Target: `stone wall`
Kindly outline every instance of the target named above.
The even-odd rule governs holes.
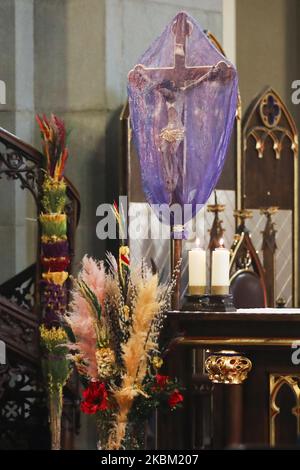
[[[82,203],[82,213],[77,236],[77,264],[85,252],[101,258],[107,245],[96,238],[95,231],[97,220],[95,213],[98,205],[103,202],[109,202],[118,195],[118,160],[120,152],[119,113],[126,99],[126,78],[128,72],[145,49],[177,12],[184,9],[194,16],[204,28],[209,29],[222,40],[222,0],[1,0],[0,5],[0,35],[1,41],[0,64],[0,78],[7,83],[7,105],[0,105],[0,125],[40,148],[39,134],[34,121],[34,113],[56,113],[62,117],[71,131],[69,140],[70,152],[67,174],[80,191]],[[0,280],[8,277],[27,266],[33,257],[34,235],[34,215],[30,198],[25,199],[15,184],[0,182],[0,198],[5,197],[9,206],[0,216],[0,258],[6,261]]]
[[[245,110],[250,102],[266,85],[270,85],[281,95],[300,126],[300,106],[293,105],[291,101],[291,84],[293,80],[300,79],[299,43],[300,39],[298,26],[300,14],[300,5],[298,0],[237,0],[236,5],[236,55],[243,109]]]
[[[0,37],[1,41],[0,64],[0,78],[6,82],[6,105],[0,105],[0,126],[14,133],[26,141],[33,143],[34,115],[34,48],[33,39],[34,31],[33,18],[34,0],[2,0],[0,4]],[[21,190],[19,183],[0,179],[0,199],[1,203],[0,218],[0,256],[1,262],[0,283],[6,280],[32,263],[36,255],[36,215],[32,195]]]
[[[146,48],[177,12],[184,9],[195,17],[205,29],[209,29],[222,41],[222,0],[0,0],[0,79],[5,81],[7,88],[7,105],[0,105],[0,125],[40,148],[39,134],[33,117],[36,112],[49,114],[53,112],[62,117],[71,131],[69,140],[70,154],[67,171],[67,175],[77,187],[81,195],[82,213],[77,235],[77,267],[83,254],[87,253],[99,257],[103,256],[107,245],[96,238],[96,207],[103,202],[109,202],[118,195],[118,162],[120,150],[119,113],[126,99],[126,78],[129,71]],[[1,208],[0,213],[0,258],[1,262],[0,283],[25,267],[34,259],[34,211],[31,199],[24,196],[17,184],[0,180],[0,191]],[[87,421],[83,416],[81,433],[76,442],[77,448],[94,448],[96,440],[91,418]]]

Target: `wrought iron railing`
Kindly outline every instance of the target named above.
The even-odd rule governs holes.
[[[5,344],[7,352],[7,363],[0,366],[0,449],[16,449],[47,448],[49,444],[46,403],[46,399],[41,378],[39,342],[38,330],[41,311],[38,284],[41,276],[40,253],[40,228],[38,223],[36,262],[4,283],[0,287],[0,338]],[[4,177],[19,182],[22,189],[29,190],[35,200],[37,220],[40,209],[43,156],[39,151],[2,128],[0,128],[0,180]],[[76,375],[67,390],[67,405],[64,409],[63,428],[63,448],[71,448],[76,423],[77,401]],[[71,260],[74,254],[75,231],[79,221],[80,213],[80,200],[78,192],[70,181],[66,177],[67,193],[68,237]]]

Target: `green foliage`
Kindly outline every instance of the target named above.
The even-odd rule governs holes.
[[[55,236],[61,238],[65,237],[67,232],[67,222],[65,214],[59,214],[53,217],[52,214],[40,214],[40,220],[42,228],[42,235],[48,237]]]
[[[143,392],[136,397],[130,413],[129,422],[141,423],[146,421],[151,415],[155,409],[168,410],[170,409],[168,402],[170,395],[176,390],[182,392],[183,390],[177,379],[172,379],[171,377],[155,375],[148,375],[146,378],[142,388]],[[167,377],[166,383],[162,386],[159,385],[157,381],[157,377]],[[179,408],[183,405],[179,404],[175,408]]]
[[[98,321],[101,321],[102,309],[102,308],[95,294],[86,283],[82,279],[77,281],[81,291],[83,295],[91,306],[92,307]]]
[[[42,364],[44,375],[47,381],[50,395],[58,392],[66,383],[69,377],[71,372],[71,368],[70,361],[64,356],[53,356],[49,354],[48,358],[42,360]]]
[[[43,193],[42,204],[45,212],[50,213],[60,213],[64,212],[65,207],[66,203],[66,185],[63,179],[59,181],[55,180],[48,175],[46,175],[44,180],[43,187]]]
[[[68,358],[67,336],[65,331],[61,327],[48,329],[42,324],[40,328],[41,340],[41,344],[45,354],[45,358],[42,359],[42,366],[45,377],[47,381],[50,395],[52,395],[59,392],[66,383],[71,372],[71,364]]]

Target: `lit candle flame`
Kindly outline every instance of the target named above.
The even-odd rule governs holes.
[[[196,238],[196,248],[200,248],[200,238]]]
[[[220,248],[224,248],[224,240],[222,237],[219,242],[219,246]]]

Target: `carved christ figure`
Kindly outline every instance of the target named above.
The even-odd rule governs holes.
[[[166,100],[168,122],[166,127],[162,128],[159,134],[159,151],[160,149],[162,168],[165,188],[168,193],[170,198],[169,203],[171,203],[172,196],[176,188],[180,172],[180,165],[179,160],[175,158],[178,149],[181,143],[184,139],[185,133],[184,125],[182,121],[182,116],[184,105],[182,97],[179,93],[174,93],[174,100]]]
[[[176,202],[174,195],[179,179],[183,177],[185,172],[186,158],[185,105],[185,91],[198,85],[205,80],[213,81],[217,79],[224,82],[232,76],[233,68],[225,62],[220,60],[216,65],[198,66],[186,66],[186,42],[193,28],[185,13],[181,13],[177,17],[172,29],[174,36],[174,67],[149,68],[139,64],[129,73],[129,81],[141,90],[155,88],[161,97],[157,105],[158,116],[163,109],[167,114],[167,124],[161,128],[156,142],[161,155],[162,171],[165,189],[169,196],[169,203]],[[181,144],[183,148],[179,151]]]

